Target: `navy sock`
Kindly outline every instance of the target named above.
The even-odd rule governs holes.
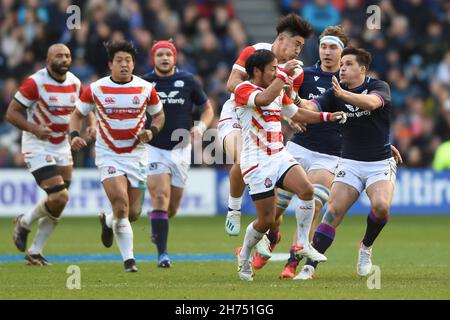
[[[335,229],[332,227],[324,223],[320,223],[316,230],[313,238],[313,242],[312,246],[320,253],[324,254],[326,250],[330,247],[334,239],[335,235]],[[319,262],[308,259],[305,265],[310,265],[316,268]]]
[[[169,224],[168,221],[168,212],[161,210],[154,210],[148,214],[151,220],[151,239],[153,243],[157,246],[158,256],[164,253],[167,253],[167,244]]]
[[[389,214],[385,217],[380,218],[378,217],[371,211],[368,216],[367,219],[367,224],[366,231],[364,237],[362,241],[364,245],[364,246],[368,247],[372,246],[373,243],[381,231],[387,223],[389,219]]]

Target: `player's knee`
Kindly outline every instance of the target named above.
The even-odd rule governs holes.
[[[116,197],[112,202],[112,205],[114,213],[117,218],[123,218],[128,217],[128,207],[127,202],[124,198],[120,197]]]
[[[388,215],[389,215],[390,207],[390,205],[388,201],[384,200],[380,200],[373,203],[372,208],[373,212],[379,217],[384,217]]]
[[[141,214],[141,208],[137,210],[130,210],[128,217],[130,222],[134,222],[138,220]]]
[[[165,207],[166,205],[169,201],[169,194],[165,192],[161,191],[156,191],[152,193],[152,201],[155,207]]]
[[[303,200],[312,200],[314,197],[314,188],[312,184],[311,183],[307,183],[301,190],[298,195],[299,198]]]
[[[69,199],[69,194],[67,190],[65,188],[61,190],[56,192],[50,193],[48,195],[48,204],[53,207],[65,207]]]

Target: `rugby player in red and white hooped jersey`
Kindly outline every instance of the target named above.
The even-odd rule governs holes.
[[[13,239],[16,246],[20,251],[25,251],[27,246],[27,236],[34,221],[40,220],[35,238],[25,257],[26,263],[30,265],[49,265],[48,261],[43,257],[42,253],[45,243],[57,224],[68,200],[68,189],[71,180],[73,163],[70,147],[66,134],[68,127],[69,117],[82,90],[80,80],[69,71],[72,59],[70,51],[64,44],[55,44],[48,48],[46,67],[38,71],[24,80],[9,106],[6,115],[7,120],[23,131],[22,138],[22,150],[26,164],[38,184],[48,194],[34,208],[25,214],[20,215],[16,218]],[[95,120],[92,115],[88,130],[92,138],[95,133]],[[22,115],[25,110],[28,116]]]
[[[245,48],[235,63],[227,83],[227,89],[233,93],[236,87],[240,83],[248,79],[245,69],[245,63],[247,59],[255,50],[262,49],[271,50],[277,58],[278,62],[282,65],[288,61],[297,58],[303,48],[305,40],[313,33],[313,29],[309,23],[296,14],[292,13],[281,18],[276,28],[278,36],[272,44],[266,43],[261,43]],[[242,178],[239,162],[242,145],[241,129],[236,115],[234,99],[234,95],[232,94],[230,98],[223,106],[218,126],[218,130],[221,141],[228,158],[232,158],[234,163],[230,171],[230,192],[228,204],[228,212],[225,227],[227,233],[232,236],[238,235],[240,230],[240,212],[245,185]],[[297,92],[303,81],[303,70],[299,67],[290,76],[293,83],[294,91]],[[279,240],[279,233],[273,233],[268,235]]]
[[[137,272],[133,249],[133,232],[130,222],[136,221],[141,213],[147,176],[148,154],[146,145],[162,128],[164,124],[164,112],[156,91],[152,84],[132,74],[135,64],[136,51],[132,44],[124,40],[109,42],[105,45],[108,53],[111,75],[100,79],[92,83],[84,91],[70,120],[71,147],[76,151],[87,145],[79,135],[82,119],[95,109],[98,122],[98,131],[95,149],[96,153],[96,164],[100,170],[102,184],[112,206],[112,213],[106,215],[106,219],[101,219],[102,225],[102,242],[107,247],[112,246],[113,232],[124,262],[125,272]],[[146,112],[152,114],[152,122],[149,130],[145,130]]]
[[[285,69],[277,67],[277,59],[272,51],[262,49],[254,52],[246,61],[246,71],[250,79],[236,86],[235,93],[236,112],[242,129],[243,145],[240,164],[244,181],[248,188],[256,209],[256,220],[251,222],[247,227],[242,247],[236,250],[239,276],[242,280],[253,281],[253,275],[250,256],[252,250],[268,230],[275,220],[275,195],[274,190],[276,186],[290,191],[296,194],[300,200],[300,204],[296,210],[298,234],[297,253],[308,257],[314,261],[326,261],[326,257],[315,250],[309,242],[308,236],[314,214],[314,190],[305,172],[293,157],[285,150],[281,130],[281,117],[286,116],[296,122],[307,123],[318,123],[328,121],[338,121],[345,122],[346,117],[343,112],[328,113],[312,112],[308,110],[298,108],[282,89],[285,84],[291,84],[288,74],[292,73],[300,64],[295,60],[288,61],[285,65]]]

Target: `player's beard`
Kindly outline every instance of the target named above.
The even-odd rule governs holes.
[[[170,68],[166,70],[162,69],[155,65],[156,70],[160,73],[164,75],[166,75],[170,74],[173,70],[174,66],[173,66]]]
[[[62,76],[66,75],[66,74],[70,67],[70,65],[67,65],[67,66],[65,69],[63,65],[55,62],[52,62],[50,66],[52,71],[57,74]]]

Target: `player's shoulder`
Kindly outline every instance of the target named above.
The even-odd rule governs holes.
[[[35,81],[36,83],[40,83],[46,80],[49,76],[48,72],[46,68],[41,68],[43,69],[38,70],[34,73],[28,76],[27,79],[31,79]]]
[[[80,85],[81,83],[80,79],[75,75],[71,72],[69,70],[66,74],[67,78],[67,80],[70,80],[68,81],[77,85]]]
[[[368,77],[366,81],[367,86],[370,88],[385,88],[389,89],[390,88],[389,84],[385,81],[379,79],[371,78],[373,77]]]
[[[259,42],[261,43],[257,43],[251,46],[252,47],[256,50],[264,49],[267,50],[271,50],[272,48],[272,44],[263,42]]]

